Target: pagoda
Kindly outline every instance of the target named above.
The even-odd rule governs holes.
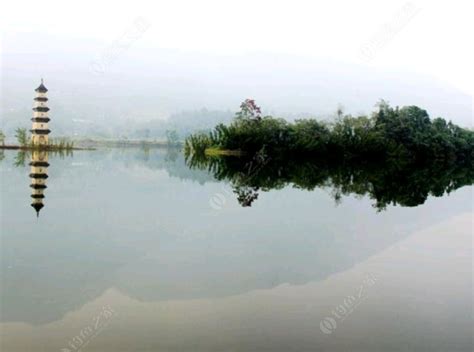
[[[30,186],[32,190],[31,198],[33,199],[31,205],[36,211],[38,218],[40,210],[44,207],[43,200],[45,198],[44,194],[44,190],[47,188],[46,184],[46,180],[48,177],[47,170],[49,165],[48,160],[48,152],[43,150],[33,150],[31,157],[31,160],[29,164],[31,167],[30,176],[31,182]]]
[[[35,89],[36,95],[34,99],[33,115],[32,122],[32,128],[30,131],[32,134],[31,141],[34,146],[48,146],[48,134],[51,132],[48,128],[48,123],[50,120],[47,113],[48,113],[49,109],[46,104],[47,104],[48,99],[46,95],[48,89],[44,86],[43,79],[41,79],[41,84]]]

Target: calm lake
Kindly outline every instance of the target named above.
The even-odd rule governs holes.
[[[250,206],[242,207],[228,181],[218,181],[206,170],[190,169],[180,152],[155,149],[145,150],[132,148],[74,152],[73,156],[48,155],[46,190],[31,188],[29,156],[23,162],[14,151],[5,151],[1,166],[1,351],[9,351],[305,351],[472,351],[472,282],[473,186],[463,186],[439,197],[430,196],[420,205],[409,207],[389,205],[380,212],[367,196],[346,195],[336,202],[331,187],[316,187],[312,192],[286,184],[276,189],[261,191]],[[38,217],[31,200],[43,204]]]

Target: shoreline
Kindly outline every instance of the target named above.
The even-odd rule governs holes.
[[[89,147],[77,147],[69,148],[47,147],[31,147],[27,146],[11,145],[0,145],[0,150],[13,150],[34,151],[70,151],[91,150],[96,150],[95,148]]]

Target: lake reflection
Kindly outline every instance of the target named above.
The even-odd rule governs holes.
[[[44,197],[45,199],[44,191],[47,187],[46,183],[46,179],[48,178],[47,170],[49,166],[48,159],[48,153],[43,151],[33,151],[31,155],[31,160],[29,164],[31,167],[31,171],[30,175],[31,182],[30,186],[32,189],[32,195],[31,193],[32,203],[31,205],[35,210],[38,218],[40,211],[44,206]]]
[[[246,155],[238,157],[208,157],[196,155],[187,156],[186,161],[190,168],[195,169],[208,170],[216,179],[230,182],[241,206],[250,206],[258,197],[260,191],[268,191],[274,189],[280,189],[288,185],[298,188],[311,191],[317,188],[330,188],[336,202],[340,202],[343,196],[351,194],[359,196],[367,196],[375,201],[374,205],[379,211],[386,209],[387,205],[416,206],[423,204],[429,196],[439,197],[449,193],[458,188],[474,184],[474,168],[470,162],[460,163],[453,163],[437,161],[423,165],[416,163],[404,163],[389,161],[372,164],[359,160],[334,161],[330,158],[325,160],[308,158],[276,159],[268,155],[262,150],[253,155]]]
[[[16,154],[7,151],[0,165],[2,181],[1,282],[2,351],[61,350],[109,351],[204,350],[286,350],[471,350],[472,308],[472,187],[449,181],[451,194],[440,197],[426,196],[418,207],[400,207],[386,201],[384,212],[377,212],[369,193],[343,192],[344,198],[341,203],[334,202],[334,189],[321,183],[311,191],[296,189],[283,182],[276,187],[258,186],[263,190],[251,207],[243,207],[234,183],[217,181],[212,171],[188,168],[182,155],[174,151],[125,149],[78,152],[71,156],[49,155],[47,204],[38,219],[30,207],[29,166],[18,162]],[[340,308],[348,296],[358,297],[351,313]],[[92,325],[100,319],[99,331]]]

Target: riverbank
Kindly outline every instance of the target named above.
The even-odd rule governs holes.
[[[91,150],[95,150],[95,148],[89,147],[77,147],[65,148],[53,146],[41,147],[22,146],[18,145],[0,145],[0,150],[14,150],[33,151],[37,150],[46,151],[70,151]]]

